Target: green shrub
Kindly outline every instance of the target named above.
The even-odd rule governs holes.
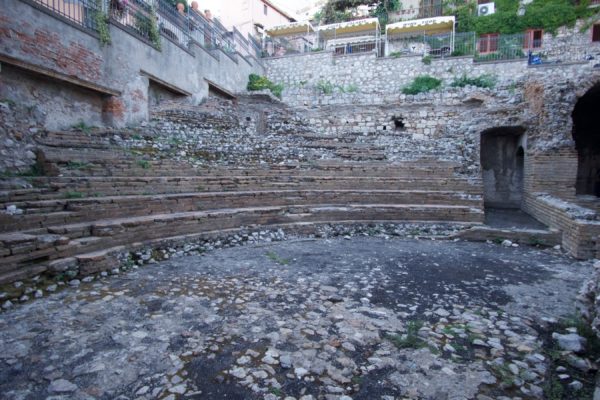
[[[429,55],[422,57],[422,63],[426,65],[430,65],[432,62],[432,57]]]
[[[283,84],[274,84],[270,89],[273,94],[274,95],[279,98],[281,98],[282,94],[282,92],[284,88]]]
[[[423,75],[418,77],[409,85],[402,89],[402,93],[409,95],[414,95],[427,92],[441,87],[442,81],[433,77],[427,75]]]
[[[281,98],[282,92],[285,87],[281,84],[275,84],[265,77],[255,74],[250,74],[248,83],[247,88],[248,91],[256,91],[260,90],[269,89],[276,97]]]
[[[316,87],[320,93],[324,94],[329,95],[333,93],[334,87],[332,83],[328,81],[319,81],[316,86]]]
[[[457,87],[474,86],[484,88],[493,88],[496,83],[496,79],[494,76],[486,74],[475,77],[469,77],[465,74],[459,78],[455,78],[451,85],[453,87]]]
[[[137,165],[141,167],[143,169],[149,169],[150,167],[150,162],[146,160],[138,160],[137,163]]]

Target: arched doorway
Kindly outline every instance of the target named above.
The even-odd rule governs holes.
[[[573,123],[573,131],[572,133],[578,155],[578,165],[576,187],[576,193],[579,195],[592,195],[600,197],[600,117],[597,115],[600,110],[600,83],[594,86],[583,96],[578,100],[572,113]]]
[[[481,134],[480,160],[482,170],[484,189],[484,206],[487,208],[520,209],[523,192],[524,162],[525,152],[522,144],[525,128],[519,126],[509,127],[490,128]]]

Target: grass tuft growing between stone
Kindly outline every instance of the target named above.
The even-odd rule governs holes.
[[[266,255],[269,259],[278,264],[283,265],[288,265],[290,262],[290,260],[285,258],[283,258],[278,255],[274,252],[270,251],[272,252],[267,252]]]
[[[399,349],[417,349],[427,347],[427,343],[418,336],[418,332],[424,325],[422,321],[409,321],[407,325],[407,333],[403,335],[399,334],[392,335],[388,335],[387,339]]]
[[[441,87],[442,81],[438,79],[428,75],[423,75],[415,78],[411,84],[407,86],[402,89],[402,93],[408,95],[414,95],[431,91]]]
[[[493,75],[485,74],[475,77],[468,77],[465,73],[460,77],[456,77],[450,86],[455,87],[462,87],[471,86],[483,88],[493,88],[496,84],[496,79]]]

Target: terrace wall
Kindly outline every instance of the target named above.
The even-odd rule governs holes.
[[[590,71],[594,65],[600,63],[600,42],[591,42],[591,27],[581,33],[582,23],[578,23],[574,28],[561,28],[556,35],[545,33],[542,48],[534,50],[546,55],[548,60],[555,64],[565,66],[551,71],[560,75],[544,76],[548,70],[534,66],[528,66],[526,58],[504,61],[475,63],[472,56],[433,59],[430,65],[424,64],[420,55],[378,58],[374,52],[343,55],[335,55],[331,52],[308,53],[270,58],[265,60],[266,74],[271,81],[284,84],[283,101],[288,104],[298,106],[307,105],[352,104],[380,104],[413,101],[414,97],[403,95],[400,91],[419,75],[430,75],[442,80],[445,87],[449,86],[453,80],[464,75],[472,77],[488,74],[497,77],[497,87],[513,87],[520,82],[534,78],[568,80]],[[323,90],[323,87],[330,87],[332,93]],[[445,97],[445,93],[439,93],[440,100]],[[585,61],[591,55],[594,59]]]
[[[89,123],[119,126],[132,125],[148,119],[149,80],[154,80],[184,94],[185,101],[196,104],[208,95],[208,80],[228,91],[235,93],[245,90],[249,73],[262,73],[263,69],[258,60],[238,55],[229,55],[219,50],[207,50],[193,42],[187,49],[172,42],[165,36],[161,36],[161,51],[114,24],[109,25],[112,44],[103,46],[97,35],[55,15],[49,10],[34,2],[13,0],[0,11],[0,55],[3,65],[18,65],[17,69],[10,67],[7,73],[0,73],[2,98],[12,100],[17,97],[21,103],[40,106],[47,116],[44,122],[45,127],[55,129],[69,126],[84,120]],[[18,74],[25,69],[34,69],[44,82],[41,86],[27,74]],[[81,88],[86,86],[96,93],[88,101],[79,95]],[[51,94],[55,101],[42,101],[46,94]],[[98,106],[97,97],[103,97],[102,106]],[[61,112],[57,112],[56,103],[61,104]],[[15,73],[20,75],[17,83]],[[87,112],[81,113],[82,107]]]

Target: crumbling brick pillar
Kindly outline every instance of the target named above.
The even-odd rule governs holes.
[[[114,127],[123,126],[125,122],[125,102],[121,97],[111,96],[105,99],[103,103],[102,111],[102,115],[103,121],[106,125]]]

